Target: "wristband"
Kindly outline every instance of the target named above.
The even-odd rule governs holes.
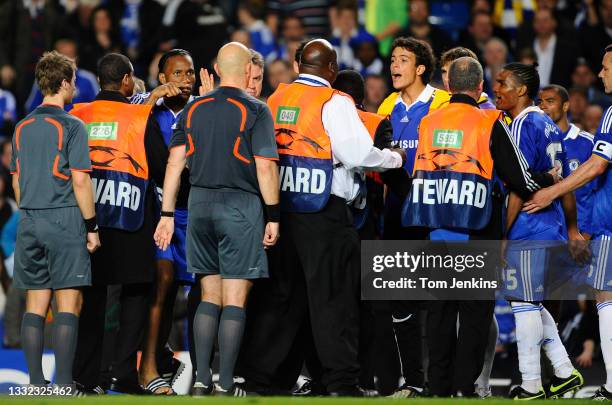
[[[270,222],[280,222],[280,204],[277,204],[273,205],[267,205],[265,206],[266,210],[267,221]]]
[[[163,211],[162,209],[161,214],[161,216],[164,217],[174,217],[174,212],[172,211]]]
[[[98,232],[98,226],[96,221],[96,217],[94,215],[94,217],[87,219],[84,220],[87,233],[93,233]]]

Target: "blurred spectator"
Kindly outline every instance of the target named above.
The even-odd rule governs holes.
[[[593,0],[586,0],[585,2],[592,11],[588,13],[588,17],[585,24],[580,28],[579,33],[582,53],[587,60],[593,72],[598,72],[601,67],[601,63],[603,54],[602,51],[608,44],[612,43],[612,0],[601,0],[599,3],[599,13],[595,12],[594,5],[598,3]]]
[[[572,86],[577,86],[587,88],[587,95],[589,103],[599,105],[603,108],[607,108],[612,102],[612,98],[608,96],[596,87],[598,81],[597,78],[585,60],[580,58],[571,76]]]
[[[502,70],[503,66],[508,62],[508,48],[504,41],[498,38],[494,37],[488,40],[484,48],[484,52],[483,56],[484,60],[484,90],[492,101],[494,99],[493,86],[498,73]]]
[[[63,10],[56,1],[48,0],[12,0],[1,2],[0,11],[0,54],[5,55],[5,64],[11,65],[14,70],[15,81],[14,86],[18,108],[21,109],[34,81],[34,70],[37,62],[45,50],[52,49],[54,40],[69,28],[64,22],[66,17],[62,14]],[[10,68],[4,67],[2,76],[11,76]]]
[[[89,21],[89,26],[84,39],[80,44],[79,52],[80,56],[78,66],[92,72],[96,72],[98,62],[106,53],[122,53],[123,49],[120,35],[118,27],[116,23],[113,19],[109,10],[103,6],[98,6],[92,11]]]
[[[533,0],[494,0],[493,15],[494,24],[505,31],[509,38],[515,38],[519,27],[523,23],[532,20],[536,6],[536,2]]]
[[[491,16],[487,12],[481,11],[477,11],[471,15],[468,27],[460,34],[459,45],[469,49],[475,52],[482,64],[484,61],[484,52],[486,44],[494,35],[494,27]]]
[[[126,54],[131,60],[134,65],[135,73],[140,76],[142,76],[149,62],[157,50],[161,39],[161,32],[160,28],[164,12],[164,8],[157,0],[107,0],[107,4],[111,12],[112,17],[119,22],[120,32],[123,45],[125,46]]]
[[[10,173],[10,164],[12,156],[12,142],[10,138],[9,139],[5,139],[0,142],[0,160],[1,166],[0,171],[4,184],[3,192],[2,197],[7,198],[14,200],[15,198],[14,190],[12,186],[12,177]]]
[[[89,71],[78,68],[76,72],[76,91],[72,100],[73,104],[67,104],[64,108],[68,111],[72,109],[72,105],[78,103],[90,102],[94,100],[99,91],[99,87],[96,75]],[[64,55],[72,59],[76,60],[78,65],[77,45],[76,42],[70,39],[59,39],[55,45],[55,50]],[[29,113],[41,104],[43,100],[43,96],[36,82],[32,86],[30,94],[25,104],[25,111]]]
[[[479,12],[483,12],[490,15],[492,11],[491,5],[488,0],[473,0],[471,6],[470,11],[470,15],[474,16],[474,14]]]
[[[357,59],[354,68],[356,70],[365,78],[371,75],[380,75],[383,71],[384,66],[378,51],[378,44],[374,37],[370,40],[362,41],[357,45],[356,54]]]
[[[543,8],[536,12],[532,24],[535,37],[531,40],[527,38],[518,43],[519,49],[532,46],[537,56],[537,60],[539,65],[538,69],[541,87],[552,83],[560,85],[567,88],[571,85],[570,78],[576,63],[576,57],[579,53],[577,46],[571,37],[572,33],[563,33],[558,29],[558,22],[551,9],[547,8]]]
[[[527,47],[522,49],[518,52],[517,57],[518,62],[525,64],[532,65],[537,63],[537,56],[535,52],[531,47]]]
[[[278,34],[279,23],[289,16],[297,17],[301,22],[304,28],[306,34],[310,37],[328,37],[330,26],[329,14],[335,1],[329,0],[267,0],[268,12],[266,22],[274,35]]]
[[[583,120],[584,118],[584,114],[588,106],[587,89],[580,87],[573,87],[568,90],[570,103],[569,112],[569,120],[581,128],[585,127],[584,126]]]
[[[244,45],[248,48],[251,48],[252,43],[251,42],[251,37],[248,31],[247,31],[243,29],[239,29],[234,31],[233,31],[230,36],[230,41],[234,42],[238,42]]]
[[[365,6],[365,24],[366,30],[376,36],[379,42],[379,51],[383,57],[388,56],[393,38],[407,23],[407,0],[367,0]]]
[[[177,43],[178,48],[189,50],[193,57],[194,62],[196,66],[210,67],[219,49],[228,38],[227,23],[222,10],[213,0],[185,0],[178,7],[174,24],[172,30]]]
[[[13,95],[10,91],[0,88],[0,137],[12,137],[13,130],[15,125],[17,121],[17,114],[15,97]]]
[[[243,28],[249,33],[250,37],[251,48],[260,53],[267,62],[277,58],[276,43],[275,39],[270,29],[264,22],[262,18],[262,8],[252,0],[250,1],[242,1],[238,7],[238,19]]]
[[[431,46],[436,56],[440,55],[444,51],[453,47],[453,43],[450,37],[445,31],[429,22],[429,6],[427,0],[411,0],[408,7],[409,13],[409,24],[407,28],[399,33],[398,36],[409,37],[414,37],[428,42]]]
[[[294,73],[292,68],[292,64],[288,61],[283,59],[279,59],[269,64],[268,69],[268,80],[271,91],[274,92],[280,83],[291,83],[294,79],[296,75]]]
[[[559,321],[559,334],[569,355],[575,359],[575,362],[581,367],[586,368],[591,367],[596,344],[599,339],[599,333],[597,311],[593,301],[579,300],[577,301],[564,301],[563,303]]]
[[[305,38],[305,31],[301,20],[294,16],[288,16],[283,21],[282,37],[279,39],[277,54],[278,58],[293,62],[295,50]]]
[[[158,69],[159,61],[164,52],[157,52],[154,56],[149,66],[148,71],[148,75],[146,79],[146,86],[144,86],[152,89],[156,87],[160,84],[158,80]]]
[[[333,31],[330,40],[337,53],[338,59],[339,69],[356,69],[357,63],[357,47],[364,42],[374,42],[377,40],[363,28],[358,25],[357,15],[357,2],[350,0],[341,0],[336,8],[336,20],[337,26]],[[376,51],[373,56],[376,57]],[[368,62],[372,63],[373,59]]]
[[[376,113],[379,107],[382,103],[387,95],[388,91],[387,85],[385,80],[382,76],[378,75],[370,75],[365,78],[365,95],[363,104],[366,111]]]
[[[587,132],[594,134],[596,133],[600,122],[603,116],[603,108],[597,104],[588,106],[584,112],[582,129]]]

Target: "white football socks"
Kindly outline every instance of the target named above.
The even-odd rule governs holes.
[[[537,393],[542,389],[540,357],[541,344],[543,340],[543,328],[542,319],[539,306],[526,302],[512,302],[511,305],[514,313],[516,324],[516,334],[519,365],[519,369],[522,376],[522,382],[521,387],[531,393]]]
[[[605,302],[597,303],[597,306],[599,318],[599,327],[600,331],[601,347],[607,374],[605,388],[608,392],[612,392],[612,301],[607,301]]]
[[[574,369],[563,343],[560,338],[555,320],[552,316],[542,304],[539,304],[543,328],[543,341],[542,345],[546,355],[550,361],[553,367],[555,375],[560,378],[568,378]]]

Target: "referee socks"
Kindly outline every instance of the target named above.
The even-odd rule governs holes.
[[[218,328],[219,320],[220,306],[205,301],[201,301],[198,307],[194,319],[193,328],[197,365],[197,370],[196,381],[201,383],[208,387],[212,382],[212,377],[210,369],[210,363],[211,355]]]
[[[55,384],[72,384],[73,380],[72,371],[75,352],[77,342],[78,326],[78,316],[72,313],[66,312],[58,312],[54,318],[53,345],[55,357],[56,369]]]
[[[230,390],[234,384],[234,369],[241,345],[244,329],[246,316],[244,308],[229,305],[223,307],[219,329],[219,333],[218,337],[220,357],[219,384],[223,390]]]
[[[45,318],[33,313],[26,312],[23,316],[21,328],[21,342],[27,363],[30,380],[30,384],[43,385],[46,383],[42,369],[42,357],[44,345],[44,326]]]

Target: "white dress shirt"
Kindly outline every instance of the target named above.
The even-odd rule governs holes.
[[[546,48],[541,48],[540,41],[536,38],[534,42],[534,50],[537,56],[538,64],[538,71],[540,78],[540,83],[542,87],[550,84],[550,79],[553,67],[554,57],[557,38],[554,33],[549,40]]]
[[[330,139],[334,166],[331,188],[331,193],[350,202],[357,197],[359,190],[359,184],[355,182],[355,174],[361,174],[364,169],[382,171],[386,169],[398,168],[402,166],[402,159],[399,153],[386,149],[381,150],[373,146],[373,141],[364,125],[359,117],[353,100],[347,97],[336,94],[324,105],[322,112],[322,119],[323,125]],[[300,74],[296,82],[307,85],[332,87],[326,80],[317,76],[305,74]]]

